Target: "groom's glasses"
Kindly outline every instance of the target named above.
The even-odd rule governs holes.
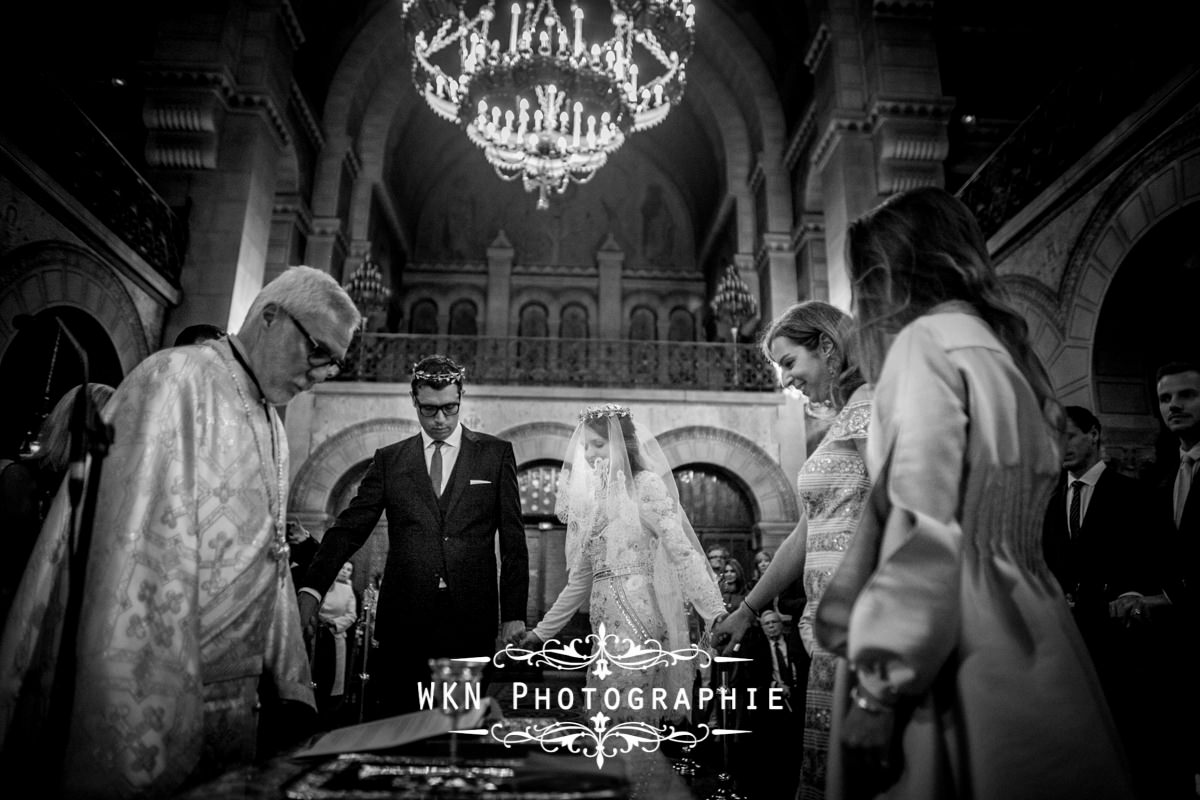
[[[439,405],[435,404],[418,404],[418,408],[421,415],[425,417],[432,418],[436,416],[439,412],[443,413],[447,418],[458,414],[460,407],[460,402],[458,402]]]

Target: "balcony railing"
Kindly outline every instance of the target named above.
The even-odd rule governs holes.
[[[531,386],[577,386],[767,392],[775,390],[775,373],[755,345],[659,341],[600,340],[459,336],[439,336],[369,333],[351,346],[346,370],[340,380],[376,382],[409,382],[413,365],[431,354],[446,354],[466,367],[469,381],[474,383]]]
[[[10,94],[6,101],[12,112],[4,117],[3,134],[11,137],[23,151],[67,190],[78,201],[173,285],[178,285],[181,267],[186,249],[186,225],[90,119],[66,94],[50,84],[37,80],[4,83]]]

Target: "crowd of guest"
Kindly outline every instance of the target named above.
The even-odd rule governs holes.
[[[629,513],[627,536],[650,554],[665,541],[688,579],[669,595],[638,571],[618,573],[598,549],[572,561],[572,599],[610,580],[615,626],[626,589],[664,619],[656,636],[693,639],[741,660],[700,680],[777,691],[784,703],[741,718],[733,763],[744,792],[756,798],[1191,798],[1197,793],[1196,700],[1185,673],[1196,623],[1200,491],[1193,491],[1200,452],[1200,361],[1169,361],[1154,376],[1161,422],[1178,455],[1153,482],[1129,477],[1105,459],[1103,422],[1092,409],[1060,403],[1018,313],[1008,304],[972,212],[945,191],[927,188],[900,193],[850,225],[846,243],[855,314],[815,300],[795,305],[767,325],[760,344],[783,384],[835,413],[796,478],[801,518],[779,547],[734,555],[721,543],[702,551],[671,488],[641,462],[653,443],[618,405],[589,409],[581,417],[576,478],[620,452],[635,478],[623,490],[653,511]],[[287,443],[277,407],[339,371],[360,317],[343,288],[321,272],[297,266],[263,288],[236,334],[204,327],[144,361],[115,389],[89,386],[86,398],[121,435],[82,493],[62,480],[77,389],[46,419],[39,458],[0,461],[5,516],[18,556],[4,582],[6,622],[0,646],[0,780],[43,765],[64,796],[163,796],[327,727],[415,710],[412,684],[428,678],[429,658],[493,652],[498,643],[537,644],[554,625],[527,630],[528,562],[512,444],[460,425],[465,373],[452,359],[435,355],[415,365],[410,393],[418,434],[377,450],[353,500],[318,540],[286,514]],[[353,559],[387,514],[388,561],[364,600],[353,591]],[[368,654],[385,676],[366,705],[354,664]],[[80,528],[79,495],[101,498]],[[594,550],[606,525],[590,524],[583,541]],[[595,487],[582,485],[571,512],[578,516]],[[600,486],[622,489],[619,469]]]

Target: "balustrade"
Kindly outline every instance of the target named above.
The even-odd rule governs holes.
[[[609,386],[670,389],[770,392],[776,387],[775,373],[755,345],[692,342],[457,336],[368,333],[352,345],[342,380],[374,382],[409,382],[412,366],[423,357],[437,353],[448,355],[466,367],[469,380],[474,383],[533,386]]]

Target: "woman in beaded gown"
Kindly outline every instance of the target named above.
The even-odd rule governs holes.
[[[763,352],[778,368],[782,386],[800,391],[813,401],[828,404],[837,413],[824,437],[799,471],[797,485],[802,506],[800,522],[782,545],[741,606],[716,628],[716,635],[729,634],[732,638],[725,652],[730,655],[755,617],[795,580],[802,576],[807,599],[797,629],[811,660],[807,681],[799,798],[813,800],[824,797],[834,682],[838,658],[818,645],[813,634],[814,614],[825,588],[855,532],[870,486],[864,458],[871,407],[871,392],[849,354],[852,323],[847,315],[827,303],[811,301],[791,306],[769,326],[762,340]]]
[[[585,410],[569,444],[559,483],[556,513],[567,525],[566,546],[569,581],[543,619],[521,644],[530,649],[552,640],[588,596],[592,634],[598,638],[603,627],[605,650],[616,656],[628,656],[638,648],[676,652],[690,648],[685,602],[691,602],[708,625],[725,611],[717,580],[681,507],[669,465],[656,441],[635,426],[628,408],[610,404]],[[690,702],[696,663],[688,657],[671,664],[665,657],[644,668],[630,669],[612,661],[607,674],[599,675],[594,667],[587,671],[587,686],[595,688],[597,698],[614,687],[623,699],[618,709],[603,709],[614,722],[637,721],[653,724],[687,718],[687,711],[674,705],[681,689]],[[651,707],[651,689],[666,688],[668,709]],[[645,701],[640,709],[627,699],[639,694]]]

